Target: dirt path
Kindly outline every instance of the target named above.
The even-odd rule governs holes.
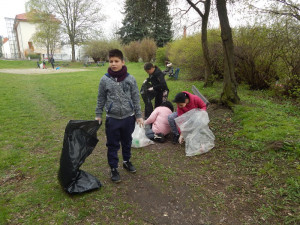
[[[100,178],[104,185],[104,191],[106,186],[116,189],[112,198],[120,198],[124,201],[136,207],[132,217],[141,219],[144,224],[169,224],[188,225],[193,224],[197,225],[208,224],[256,224],[254,215],[256,204],[252,204],[256,201],[261,201],[260,197],[251,191],[252,177],[247,175],[228,158],[225,144],[220,137],[226,134],[227,138],[233,134],[233,130],[237,129],[231,119],[232,115],[232,111],[217,105],[211,105],[208,111],[211,121],[210,126],[216,136],[216,147],[208,153],[192,157],[185,156],[185,149],[184,145],[173,145],[170,137],[166,143],[161,144],[157,143],[140,149],[132,149],[133,161],[138,169],[137,174],[130,174],[120,167],[120,173],[122,181],[119,185],[111,184],[107,164],[104,159],[103,164],[99,164],[99,158],[101,158],[101,154],[105,154],[105,146],[100,143],[105,143],[105,136],[99,136],[100,141],[93,153],[94,157],[89,158],[87,164],[96,164],[98,160],[100,174]],[[125,216],[123,225],[131,221],[126,221]]]
[[[21,74],[28,74],[32,75],[45,74],[49,74],[64,73],[77,72],[82,71],[80,72],[87,71],[91,71],[87,69],[73,68],[61,68],[56,70],[56,69],[49,68],[45,69],[40,69],[36,68],[34,69],[0,69],[0,73],[4,73]]]

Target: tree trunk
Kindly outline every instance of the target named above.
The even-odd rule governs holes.
[[[199,2],[195,4],[191,0],[187,0],[187,1],[194,10],[200,15],[202,19],[201,30],[201,42],[203,53],[205,68],[205,74],[204,79],[205,77],[204,83],[204,87],[211,86],[213,85],[214,79],[212,75],[211,68],[211,63],[208,46],[207,33],[207,27],[209,14],[210,12],[211,0],[201,1],[204,5],[204,13],[202,13],[200,9],[196,6]]]
[[[74,62],[75,62],[75,41],[73,36],[69,34],[71,47],[72,51],[72,57],[71,61]]]
[[[49,44],[47,41],[47,54],[48,62],[50,62],[49,51],[49,47],[50,49]]]
[[[214,81],[212,74],[211,66],[211,62],[208,45],[207,32],[208,17],[209,15],[211,2],[212,1],[208,0],[205,3],[205,11],[202,18],[201,37],[202,46],[204,59],[205,65],[205,74],[204,87],[212,86]]]
[[[233,42],[231,29],[229,23],[227,12],[226,4],[226,0],[216,0],[217,4],[217,8],[221,29],[221,35],[223,48],[224,60],[224,72],[223,91],[221,95],[220,102],[225,105],[230,107],[234,104],[237,104],[241,101],[237,94],[237,84],[234,72],[233,51],[234,45],[233,47]]]
[[[73,42],[72,47],[72,62],[73,62],[77,61],[75,59],[75,45]]]

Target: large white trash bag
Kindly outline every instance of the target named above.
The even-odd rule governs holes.
[[[147,146],[151,144],[154,144],[154,142],[148,138],[145,134],[145,128],[143,127],[141,127],[136,123],[134,132],[132,134],[132,147],[137,148],[143,147]]]
[[[214,143],[215,137],[211,130],[210,130],[208,126],[209,120],[208,113],[205,111],[198,109],[193,109],[174,119],[176,123],[179,128],[180,128],[181,134],[184,138],[185,142],[185,146],[186,156],[192,156],[202,154],[207,152],[214,147]]]

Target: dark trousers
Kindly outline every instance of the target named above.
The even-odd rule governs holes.
[[[109,117],[106,118],[105,129],[106,131],[107,141],[106,145],[108,149],[107,153],[108,163],[109,164],[111,168],[118,168],[118,164],[119,160],[118,155],[118,151],[120,148],[120,142],[122,146],[122,156],[124,161],[129,161],[131,157],[131,153],[132,135],[133,132],[135,127],[135,116],[131,116],[123,119],[116,119]]]
[[[145,105],[145,119],[146,119],[150,116],[153,111],[153,106],[151,100],[151,99],[147,94],[143,94],[141,95]]]
[[[153,111],[153,106],[151,100],[154,98],[149,94],[144,94],[146,95],[142,95],[143,100],[145,104],[145,119],[146,119],[150,116]],[[163,102],[167,101],[168,93],[168,92],[166,89],[165,91],[155,92],[155,103],[154,108],[161,106],[162,102]]]

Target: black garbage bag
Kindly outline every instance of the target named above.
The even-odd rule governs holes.
[[[85,192],[100,188],[102,186],[99,180],[95,177],[88,173],[84,171],[79,169],[84,162],[87,157],[91,154],[98,142],[97,135],[97,131],[101,125],[98,121],[94,120],[89,121],[85,120],[70,120],[67,125],[65,129],[64,139],[62,151],[60,161],[60,166],[58,174],[58,178],[60,183],[66,192],[70,194],[82,193]]]

